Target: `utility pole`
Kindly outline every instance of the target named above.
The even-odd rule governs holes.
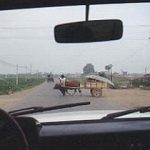
[[[39,70],[37,70],[37,80],[39,77]]]
[[[18,63],[16,66],[16,85],[18,85]]]
[[[32,74],[32,64],[30,64],[30,74]]]
[[[145,75],[147,71],[147,67],[145,67]]]
[[[112,80],[112,67],[111,69],[111,82]]]
[[[28,75],[27,72],[28,67],[26,65],[25,67],[25,80],[27,81],[28,76],[27,78]]]

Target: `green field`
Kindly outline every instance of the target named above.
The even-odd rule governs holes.
[[[19,78],[18,81],[18,85],[16,85],[16,79],[14,78],[7,78],[3,79],[0,79],[0,95],[5,94],[9,94],[17,91],[21,91],[21,90],[30,88],[40,84],[44,82],[45,80],[46,79],[29,78],[30,79],[23,78]]]

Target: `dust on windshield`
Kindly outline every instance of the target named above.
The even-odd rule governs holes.
[[[69,103],[82,102],[90,101],[92,105],[69,109],[70,110],[102,110],[125,109],[135,107],[150,105],[149,96],[150,98],[150,50],[150,3],[140,3],[136,4],[126,4],[104,5],[94,5],[90,6],[89,16],[89,20],[118,19],[123,22],[123,37],[119,40],[101,42],[64,44],[56,43],[54,36],[54,27],[59,24],[75,22],[81,21],[85,21],[85,6],[62,7],[30,9],[3,11],[0,12],[0,66],[1,70],[0,75],[0,107],[7,110],[11,110],[16,109],[34,106],[51,106]]]

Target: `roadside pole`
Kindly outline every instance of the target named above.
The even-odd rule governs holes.
[[[27,73],[28,68],[29,67],[25,66],[25,81],[27,81],[28,77],[28,71]]]
[[[112,67],[111,69],[111,82],[112,80]]]
[[[36,77],[38,80],[39,76],[39,70],[37,70],[37,75]]]
[[[30,64],[30,74],[32,74],[32,64]]]
[[[16,85],[18,85],[18,63],[16,66]]]

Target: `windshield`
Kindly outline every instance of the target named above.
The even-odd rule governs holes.
[[[121,39],[109,41],[85,43],[56,43],[54,35],[54,29],[56,25],[81,21],[85,21],[85,6],[79,6],[44,8],[28,9],[18,10],[0,11],[0,66],[1,70],[0,75],[0,107],[6,110],[11,110],[35,106],[51,106],[69,103],[83,102],[90,101],[92,105],[66,109],[66,111],[75,110],[108,110],[125,109],[142,106],[150,105],[150,58],[150,3],[139,3],[137,4],[122,4],[100,5],[91,5],[89,11],[89,20],[97,20],[118,19],[122,21],[123,25],[123,34]]]

